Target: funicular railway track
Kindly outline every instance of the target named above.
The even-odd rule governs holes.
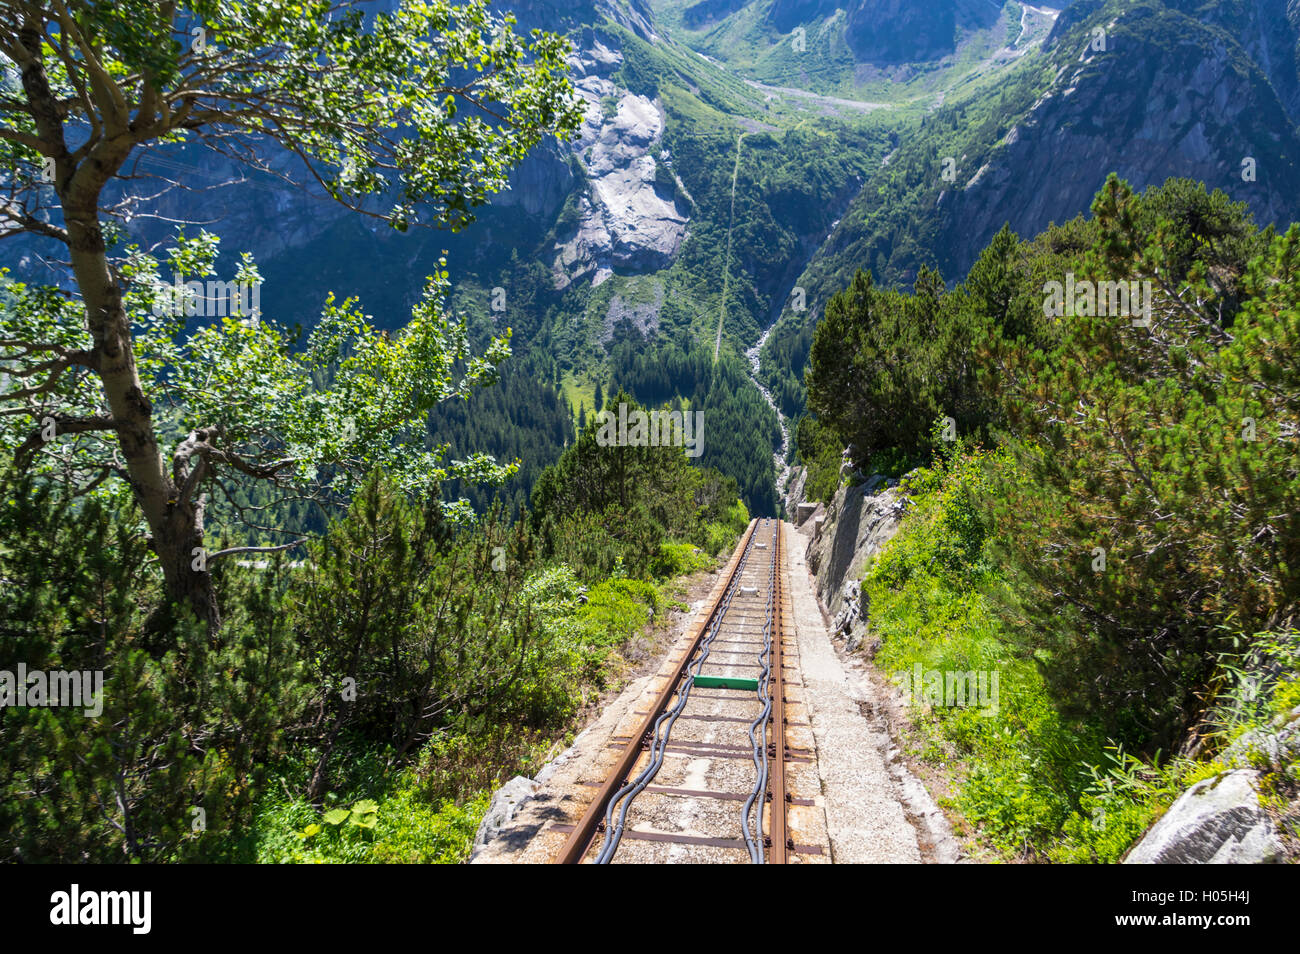
[[[781,521],[769,519],[754,521],[743,537],[727,579],[683,655],[612,768],[554,860],[567,864],[696,860],[744,863],[787,863],[796,852],[821,853],[819,849],[794,844],[786,815],[791,804],[812,804],[806,799],[792,799],[787,789],[789,761],[809,761],[810,752],[789,746],[787,738],[784,552]]]

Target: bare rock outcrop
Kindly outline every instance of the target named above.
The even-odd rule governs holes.
[[[666,124],[659,102],[617,86],[610,77],[622,62],[622,53],[594,39],[591,47],[570,61],[576,89],[587,105],[582,128],[571,147],[584,171],[587,187],[576,199],[576,221],[561,229],[552,266],[556,286],[561,289],[588,275],[598,285],[616,271],[644,272],[664,268],[671,263],[686,236],[689,205],[670,170],[671,156],[655,156]]]
[[[1201,781],[1184,792],[1166,813],[1136,845],[1124,860],[1125,864],[1249,864],[1272,863],[1280,859],[1283,850],[1272,823],[1260,804],[1256,787],[1257,771],[1238,769]]]
[[[848,582],[858,583],[869,557],[880,549],[894,534],[907,505],[907,500],[897,489],[897,482],[877,475],[860,484],[841,488],[826,509],[824,522],[810,543],[807,556],[809,566],[817,580],[818,596],[832,617],[838,617],[847,602],[857,601],[857,592],[845,588]]]
[[[538,789],[538,782],[523,776],[516,776],[493,793],[489,806],[476,832],[474,840],[474,851],[470,858],[470,862],[508,826],[523,805],[533,797]]]
[[[788,480],[783,492],[782,499],[785,513],[788,519],[793,519],[798,525],[803,522],[798,516],[800,505],[806,504],[805,494],[807,478],[807,468],[802,465],[791,467],[788,474]]]
[[[1249,767],[1264,765],[1274,768],[1281,768],[1300,760],[1300,705],[1288,713],[1276,719],[1270,725],[1248,731],[1236,739],[1224,752],[1222,757],[1228,764]]]

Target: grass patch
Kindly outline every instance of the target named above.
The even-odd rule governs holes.
[[[710,555],[691,543],[675,542],[660,543],[657,557],[652,565],[652,571],[657,578],[663,579],[687,575],[711,566],[714,561]]]

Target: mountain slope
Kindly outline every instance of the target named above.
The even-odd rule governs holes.
[[[574,40],[573,78],[588,111],[577,141],[540,146],[472,226],[457,234],[394,230],[269,177],[227,188],[216,185],[235,168],[224,158],[183,152],[150,155],[145,162],[211,191],[175,193],[130,227],[142,245],[169,244],[177,218],[199,223],[225,237],[226,261],[248,249],[264,275],[263,312],[269,320],[309,327],[329,293],[356,296],[381,327],[398,328],[445,250],[455,298],[477,336],[508,324],[519,361],[563,394],[574,416],[627,381],[639,381],[656,396],[721,402],[739,388],[738,408],[759,395],[740,376],[647,370],[692,367],[696,348],[738,360],[781,317],[762,350],[762,377],[786,413],[797,413],[806,344],[822,303],[862,267],[887,284],[908,284],[921,264],[936,264],[949,281],[962,277],[977,251],[1005,221],[1024,235],[1080,213],[1111,170],[1140,186],[1189,175],[1247,201],[1262,222],[1300,219],[1294,188],[1300,151],[1294,120],[1300,97],[1296,60],[1300,0],[1136,0],[1077,0],[1064,10],[996,0],[852,0],[842,7],[819,0],[582,0],[503,0],[523,29],[562,29]],[[759,402],[749,424],[709,432],[757,513],[773,498],[766,445],[781,446],[778,422]],[[635,373],[619,348],[642,356]],[[1245,159],[1253,160],[1254,181],[1241,179]],[[282,159],[279,171],[293,176],[294,160]]]
[[[1300,122],[1300,3],[1295,0],[1168,0],[1168,6],[1179,10],[1206,24],[1222,28],[1234,38],[1267,75],[1293,122]]]
[[[800,279],[811,308],[806,316],[789,315],[769,344],[766,377],[775,390],[793,391],[789,381],[803,371],[792,344],[825,301],[861,267],[888,284],[908,285],[921,265],[935,265],[950,282],[963,276],[979,251],[1005,222],[1023,236],[1081,213],[1112,170],[1139,189],[1177,175],[1194,178],[1247,202],[1260,223],[1287,223],[1300,217],[1300,200],[1293,188],[1300,172],[1300,136],[1264,72],[1226,31],[1158,3],[1082,2],[1062,14],[1042,50],[1026,56],[1008,82],[927,116],[884,167],[874,173]]]

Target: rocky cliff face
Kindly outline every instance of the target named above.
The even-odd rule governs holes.
[[[498,11],[507,10],[514,14],[518,22],[516,32],[524,34],[534,28],[560,33],[567,33],[585,25],[597,24],[606,19],[625,27],[645,40],[653,42],[657,36],[653,21],[653,14],[647,0],[557,0],[510,0],[494,4]],[[385,0],[391,4],[396,0]]]
[[[576,198],[577,222],[558,236],[553,268],[557,288],[563,288],[575,280],[589,276],[598,285],[614,271],[650,271],[668,266],[685,238],[688,218],[685,202],[661,177],[655,152],[664,131],[665,118],[659,102],[618,87],[609,76],[622,64],[622,54],[598,39],[571,61],[575,85],[587,105],[583,127],[570,147],[584,173],[585,186]]]
[[[562,148],[551,141],[534,149],[513,171],[507,189],[493,198],[493,206],[500,208],[517,206],[530,215],[547,219],[553,218],[575,185],[575,176]]]
[[[845,34],[849,46],[859,61],[882,65],[933,60],[955,52],[960,35],[964,32],[987,28],[1001,19],[1001,11],[996,4],[955,0],[859,0],[848,12]]]
[[[774,0],[767,10],[765,22],[781,33],[788,33],[798,26],[812,27],[843,9],[845,13],[843,28],[844,39],[858,61],[882,66],[935,60],[954,52],[961,32],[985,28],[997,22],[1001,15],[999,5],[978,0],[849,0]],[[710,12],[718,8],[717,0],[695,5]]]
[[[1205,23],[1222,29],[1241,45],[1268,77],[1292,120],[1300,123],[1300,0],[1170,0],[1169,5]]]
[[[1090,34],[1068,33],[1053,40],[1057,75],[1050,91],[1012,127],[990,159],[940,195],[936,205],[957,240],[956,269],[962,273],[1005,220],[1021,235],[1032,235],[1052,221],[1061,222],[1083,211],[1112,169],[1138,190],[1176,175],[1198,179],[1248,201],[1260,222],[1287,221],[1298,212],[1294,190],[1300,141],[1263,73],[1226,37],[1186,18],[1153,31],[1154,22],[1172,15],[1140,10],[1109,23],[1103,50],[1095,48]],[[1253,180],[1243,178],[1246,160],[1253,159]]]
[[[880,550],[896,533],[907,506],[907,499],[897,490],[897,481],[884,479],[878,475],[854,486],[841,487],[822,514],[814,515],[814,535],[808,546],[807,561],[816,582],[817,596],[833,620],[832,637],[846,639],[850,650],[856,649],[867,635],[867,609],[861,602],[860,580],[869,558]]]
[[[1299,218],[1300,136],[1265,71],[1226,30],[1151,0],[1130,4],[1082,0],[1060,14],[1041,51],[1025,57],[1015,83],[939,113],[901,146],[887,168],[869,179],[802,278],[816,311],[856,267],[871,267],[886,283],[908,284],[921,264],[935,264],[949,281],[961,279],[994,234],[1006,223],[1026,238],[1087,211],[1096,192],[1113,170],[1138,190],[1176,176],[1198,179],[1249,205],[1258,222],[1286,224]],[[1272,46],[1284,45],[1289,35],[1275,17]],[[997,140],[969,136],[973,123]],[[954,140],[969,146],[948,153]],[[951,176],[941,172],[950,157]]]

